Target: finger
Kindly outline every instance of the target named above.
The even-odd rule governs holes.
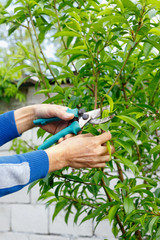
[[[57,117],[63,120],[68,121],[74,118],[74,114],[70,113],[67,112],[67,109],[69,108],[66,107],[52,104],[48,105],[47,103],[46,110],[48,117]]]
[[[104,156],[90,157],[86,157],[82,159],[77,159],[75,163],[76,165],[79,164],[83,165],[83,167],[88,167],[100,163],[105,163],[109,161],[110,161],[110,156],[108,155],[102,155]]]
[[[74,134],[67,134],[64,138],[65,140],[70,138],[74,136]]]
[[[104,156],[100,156],[96,158],[95,158],[93,162],[91,162],[91,166],[92,165],[100,163],[105,163],[109,161],[110,161],[110,156],[108,155],[102,155]]]
[[[82,134],[79,136],[83,138],[88,137],[92,137],[94,136],[90,133],[85,133],[87,134]]]
[[[60,138],[58,141],[58,143],[61,143],[64,139],[65,138]]]
[[[63,120],[68,121],[74,118],[74,114],[70,113],[69,113],[63,109],[59,109],[58,111],[57,109],[56,116],[57,117]]]
[[[85,166],[82,164],[77,164],[75,168],[78,169],[83,168],[87,169],[85,168],[105,168],[106,167],[106,163],[99,163],[97,164]]]
[[[110,132],[106,132],[104,133],[99,135],[94,138],[96,138],[98,143],[102,144],[106,142],[111,139],[111,133]]]
[[[102,155],[107,154],[109,154],[109,152],[107,148],[107,146],[101,146],[99,151],[100,151],[101,156]],[[113,147],[112,145],[110,146],[111,150],[111,154],[113,154],[115,151],[114,145]]]
[[[106,167],[106,163],[97,163],[99,164],[92,165],[91,169],[92,168],[105,168]]]

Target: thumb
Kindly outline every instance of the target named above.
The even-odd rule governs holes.
[[[112,137],[110,132],[108,132],[110,131],[106,132],[97,136],[96,135],[97,141],[101,144],[102,144],[106,142],[112,138],[110,137]]]
[[[63,120],[68,121],[73,119],[74,118],[74,114],[73,113],[69,113],[65,111],[67,110],[61,110],[57,111],[57,115],[56,113],[57,117],[58,117]]]

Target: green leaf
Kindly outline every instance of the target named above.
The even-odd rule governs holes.
[[[124,207],[126,214],[130,214],[134,209],[135,211],[135,207],[133,202],[133,198],[125,197],[124,198]]]
[[[58,197],[59,191],[61,187],[64,183],[62,182],[60,183],[59,184],[56,189],[54,193],[55,197],[59,200],[59,195]]]
[[[154,27],[156,28],[152,28],[149,32],[149,33],[154,34],[160,36],[160,27]]]
[[[160,1],[158,0],[147,0],[147,3],[152,5],[153,7],[160,8]]]
[[[117,117],[124,121],[133,126],[139,130],[141,131],[141,127],[138,122],[134,119],[130,117],[121,115],[119,116],[115,116]]]
[[[119,207],[119,205],[115,205],[114,207],[113,205],[109,211],[108,217],[110,224],[112,222],[115,217],[115,213],[116,214]]]
[[[112,112],[114,107],[114,104],[112,98],[108,95],[106,94],[105,96],[107,99],[109,103],[110,107],[110,112]]]
[[[160,153],[160,145],[159,145],[155,146],[155,147],[151,149],[150,154],[159,153]]]
[[[17,89],[18,88],[26,81],[31,77],[29,76],[25,78],[18,81],[17,85]]]
[[[81,19],[79,15],[75,12],[70,12],[69,15],[76,19],[78,22],[81,22]]]
[[[139,174],[139,171],[136,165],[129,160],[125,158],[120,155],[119,155],[116,153],[114,153],[114,155],[117,159],[114,160],[123,164],[129,168],[130,169],[131,169],[134,174],[134,175]]]
[[[112,198],[117,201],[120,202],[120,200],[113,190],[106,186],[105,187],[105,188],[108,193],[111,197]]]
[[[63,31],[59,32],[56,32],[58,33],[54,34],[53,38],[54,36],[54,38],[67,36],[70,37],[77,37],[81,38],[82,37],[79,33],[72,31]]]
[[[59,55],[64,56],[72,54],[74,55],[74,54],[78,55],[79,53],[80,56],[84,56],[89,57],[88,53],[87,52],[76,49],[71,49],[67,50],[64,51]]]
[[[156,130],[159,128],[160,128],[160,121],[156,122],[154,122],[150,125],[149,132],[151,134]]]
[[[51,89],[44,89],[40,90],[34,93],[34,95],[43,94],[50,93],[51,91]]]
[[[153,40],[148,38],[148,39],[143,40],[143,42],[144,42],[148,43],[154,47],[159,51],[160,51],[160,46],[157,42]]]
[[[159,86],[160,80],[160,72],[159,70],[153,79],[150,83],[148,87],[148,91],[150,99],[151,101],[153,97],[158,86]]]
[[[142,177],[138,176],[137,178],[141,179],[147,182],[151,185],[155,187],[157,187],[157,184],[156,180],[153,179],[148,177]]]
[[[152,188],[152,186],[148,184],[138,184],[140,185],[136,185],[136,186],[131,188],[130,192],[132,193],[142,190],[140,189],[148,188]]]
[[[95,184],[99,185],[97,184],[101,181],[103,172],[101,171],[96,171],[96,172],[93,177],[93,179],[95,183]]]
[[[82,219],[81,223],[82,223],[92,218],[95,218],[97,216],[99,216],[97,215],[104,211],[106,214],[107,207],[111,205],[112,204],[114,203],[105,203],[107,204],[103,204],[94,211],[89,214],[84,218]]]
[[[53,216],[52,215],[52,220],[53,222],[55,218],[62,209],[67,205],[68,201],[66,200],[63,200],[59,201],[56,205]]]
[[[21,46],[21,48],[24,52],[26,54],[27,58],[30,58],[30,56],[29,52],[25,46],[20,42],[19,41],[16,43],[20,48]]]
[[[39,180],[37,180],[33,182],[29,185],[27,193],[28,192],[29,193],[34,186],[39,183]]]
[[[131,132],[128,130],[126,130],[121,128],[118,130],[122,132],[135,142],[137,145],[137,140],[135,135]]]
[[[129,11],[132,10],[136,13],[140,12],[139,11],[139,9],[138,9],[136,4],[134,4],[131,0],[121,0],[125,9],[126,7]]]
[[[17,66],[13,68],[12,67],[9,71],[9,74],[13,74],[21,70],[26,68],[30,68],[30,66],[29,65],[23,64],[24,65]]]
[[[132,148],[130,144],[131,143],[126,142],[122,140],[119,139],[114,142],[116,143],[124,148],[130,155],[131,157],[132,155]]]
[[[128,26],[128,22],[126,18],[120,15],[109,15],[111,16],[104,17],[100,19],[97,23],[100,27],[102,25],[106,25],[110,24],[113,25],[119,23],[117,24],[122,23],[126,23]]]
[[[111,152],[111,148],[110,141],[107,141],[106,146],[107,146],[107,150],[109,154],[111,160],[111,158],[112,153]]]
[[[159,226],[156,232],[156,240],[160,240],[160,228]]]
[[[153,229],[154,229],[154,225],[156,225],[157,224],[159,220],[159,216],[156,216],[150,221],[149,226],[148,228],[151,235],[152,235]]]
[[[9,37],[16,29],[18,29],[20,25],[16,23],[15,24],[11,24],[13,25],[9,28],[8,33]]]
[[[160,165],[160,156],[159,158],[155,160],[153,164],[152,171],[156,171]]]
[[[4,7],[6,8],[9,7],[12,2],[12,0],[8,0],[5,5]]]

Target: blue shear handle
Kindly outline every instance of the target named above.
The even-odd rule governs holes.
[[[72,125],[70,125],[66,128],[62,130],[56,134],[51,137],[47,140],[40,146],[39,145],[38,150],[43,150],[49,147],[55,143],[61,138],[67,135],[68,134],[72,133],[76,135],[77,135],[78,132],[82,130],[81,129],[78,122],[76,121],[75,121],[70,124]]]
[[[45,125],[51,122],[53,122],[61,120],[61,119],[57,117],[52,117],[54,118],[40,118],[33,121],[34,124],[37,125]],[[75,114],[73,115],[76,117],[78,117],[78,109],[77,108],[75,109],[70,109],[68,108],[66,112],[69,113]]]

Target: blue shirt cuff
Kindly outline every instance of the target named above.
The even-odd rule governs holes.
[[[1,115],[0,116],[0,146],[1,146],[7,142],[8,142],[22,135],[20,133],[19,135],[17,128],[14,115],[14,111],[10,111],[10,112],[5,113]]]

